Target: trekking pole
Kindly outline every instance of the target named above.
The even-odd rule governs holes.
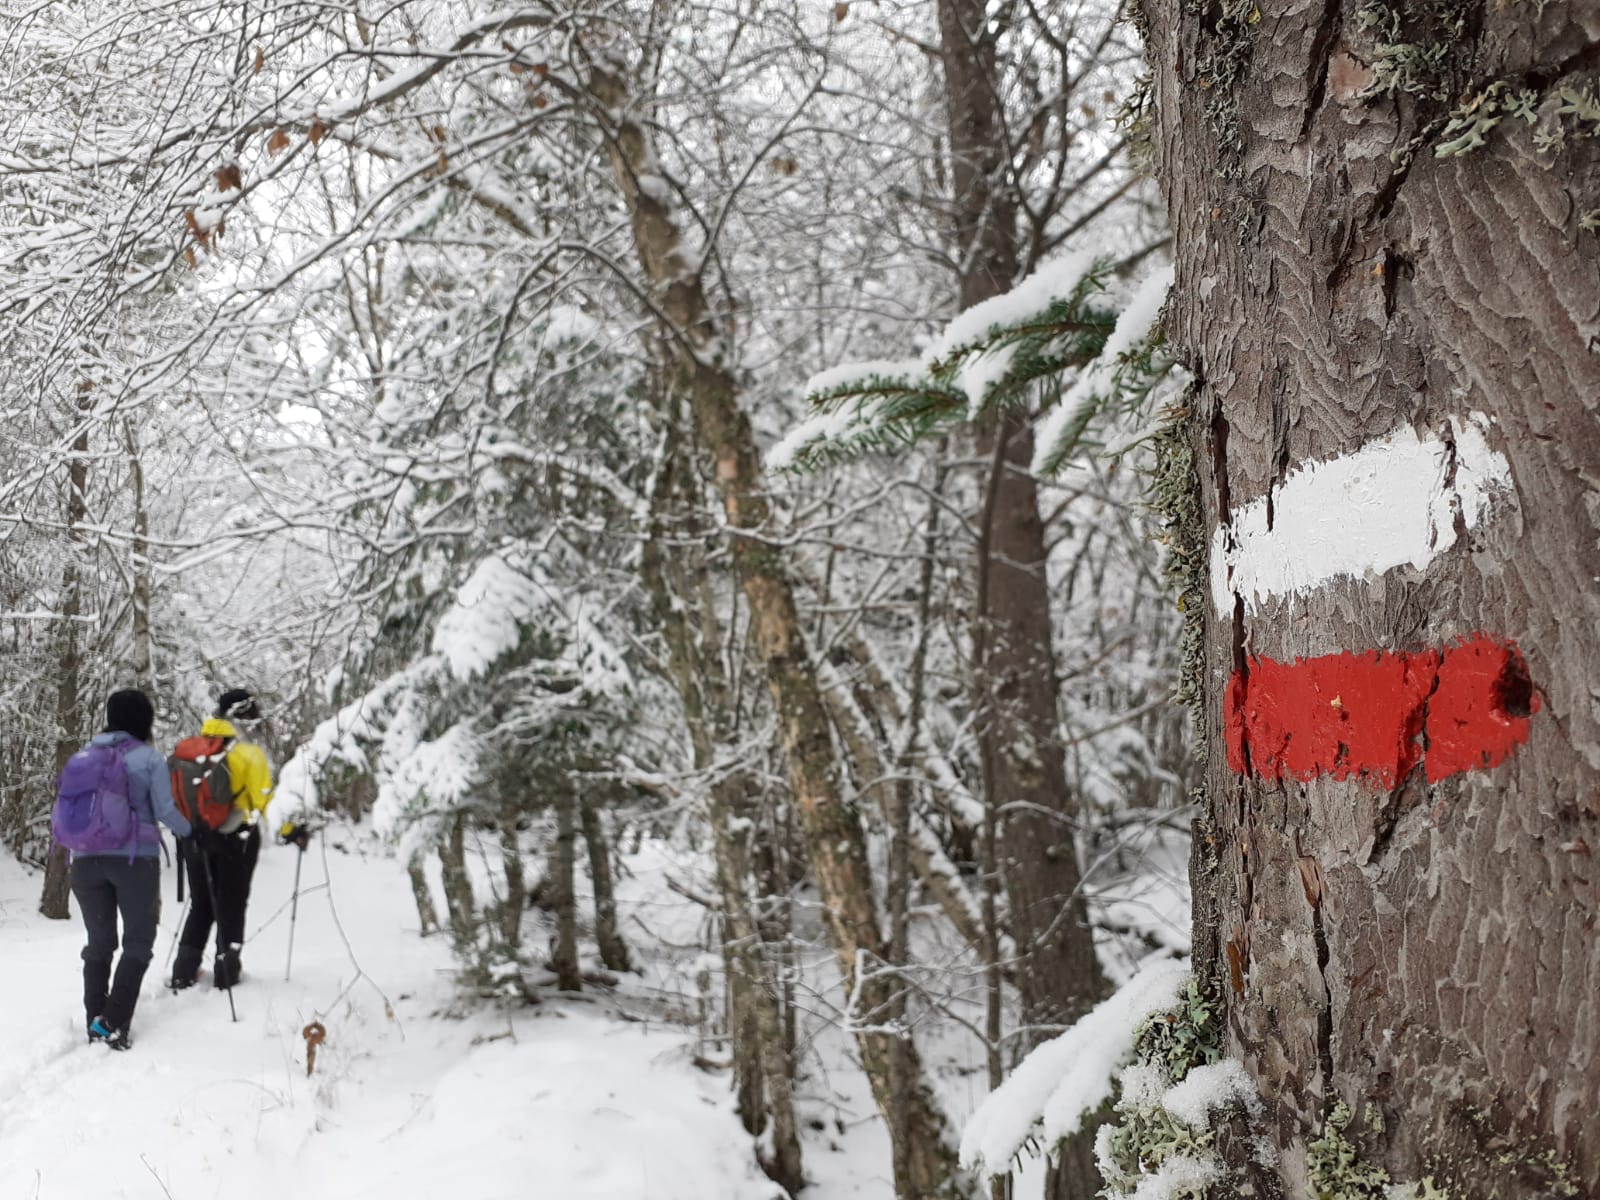
[[[291,907],[291,918],[289,930],[285,977],[286,982],[291,979],[293,948],[297,919],[298,898],[303,860],[305,850],[303,844],[297,848],[297,855]]]
[[[297,920],[298,899],[304,855],[310,836],[315,830],[309,827],[290,823],[280,830],[279,839],[282,844],[293,843],[297,848],[297,855],[291,905],[291,918],[289,931],[285,978],[286,983],[291,979],[294,938]]]
[[[221,915],[217,899],[217,892],[209,854],[203,849],[197,848],[211,903],[214,921]],[[228,997],[231,1019],[235,1024],[238,1019],[235,1004],[232,994],[232,986],[231,982],[223,989]],[[220,921],[216,926],[219,963],[224,953],[220,939]]]

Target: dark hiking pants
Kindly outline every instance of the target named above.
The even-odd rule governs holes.
[[[191,899],[190,911],[181,933],[173,970],[173,983],[182,986],[193,982],[197,975],[213,923],[217,929],[214,983],[221,987],[231,987],[238,977],[250,888],[260,849],[260,834],[257,826],[250,826],[233,834],[214,834],[185,846],[185,862]]]
[[[127,1029],[131,1022],[143,978],[152,957],[160,909],[159,886],[160,863],[156,857],[137,857],[131,862],[120,856],[74,857],[70,871],[71,887],[86,926],[87,944],[82,953],[86,1024],[98,1016],[113,1029]],[[122,917],[121,954],[112,979],[112,964],[118,948],[118,916]]]

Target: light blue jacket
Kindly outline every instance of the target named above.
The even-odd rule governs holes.
[[[91,741],[91,745],[115,745],[131,741],[136,745],[123,756],[128,775],[131,807],[138,820],[138,836],[133,852],[136,856],[157,857],[161,853],[159,833],[156,824],[157,818],[179,837],[188,837],[192,831],[190,823],[176,807],[172,796],[168,764],[159,751],[121,731],[98,733]],[[126,857],[128,852],[125,848],[97,856],[108,857]],[[73,854],[74,858],[96,856]]]

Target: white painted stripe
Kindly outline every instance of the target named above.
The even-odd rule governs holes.
[[[1476,412],[1463,419],[1451,417],[1455,451],[1437,434],[1420,435],[1408,424],[1346,456],[1301,465],[1271,491],[1271,528],[1267,497],[1233,509],[1230,523],[1219,526],[1212,539],[1210,562],[1212,598],[1220,616],[1231,614],[1238,595],[1252,611],[1274,597],[1305,593],[1341,577],[1365,578],[1405,565],[1421,570],[1456,543],[1457,515],[1469,532],[1493,513],[1497,499],[1516,503],[1508,461],[1484,437],[1489,418]]]

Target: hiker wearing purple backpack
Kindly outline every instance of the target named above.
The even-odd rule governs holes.
[[[173,804],[166,759],[150,745],[154,715],[152,703],[141,690],[121,690],[108,697],[106,729],[70,759],[62,774],[52,824],[56,842],[71,851],[70,880],[88,935],[82,955],[85,1016],[89,1039],[122,1051],[131,1045],[129,1032],[142,980],[152,957],[159,914],[160,835],[157,820],[182,838],[190,835],[191,825]],[[122,922],[121,953],[113,976],[113,960],[118,948],[118,916]]]

